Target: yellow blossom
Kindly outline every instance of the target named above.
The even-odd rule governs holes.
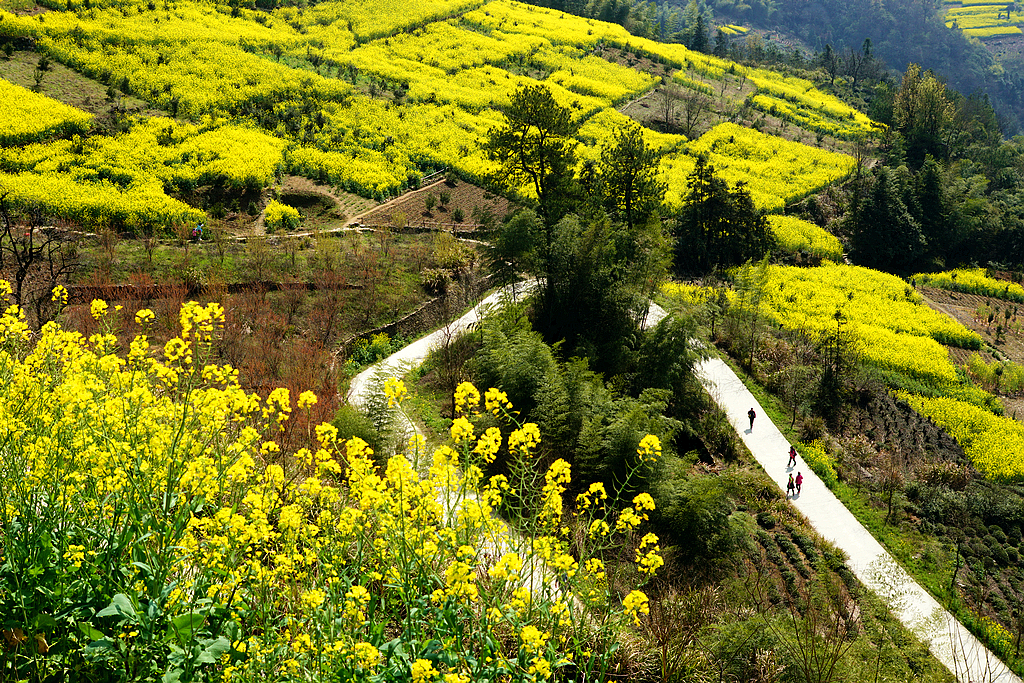
[[[649,602],[647,597],[642,591],[636,590],[632,590],[623,600],[623,608],[627,616],[631,617],[636,625],[640,626],[640,615],[649,615]]]
[[[473,426],[466,417],[457,417],[452,423],[450,430],[453,440],[457,443],[473,438]]]
[[[471,413],[477,413],[479,408],[480,396],[479,392],[473,384],[469,382],[463,382],[459,384],[454,393],[454,400],[456,413],[461,415]]]
[[[384,387],[385,394],[388,399],[388,404],[389,408],[401,403],[402,399],[408,394],[407,389],[402,381],[394,377],[391,377],[385,380]]]
[[[108,305],[106,301],[99,299],[94,299],[91,303],[90,308],[91,314],[94,319],[99,320],[103,318],[108,312]]]
[[[439,673],[433,666],[429,660],[421,659],[417,659],[411,666],[411,674],[413,683],[422,683],[433,680]]]
[[[640,442],[637,452],[643,462],[651,463],[656,462],[661,455],[662,448],[660,441],[656,435],[647,434]]]

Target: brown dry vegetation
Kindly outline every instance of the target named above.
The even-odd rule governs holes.
[[[359,221],[364,225],[379,226],[386,225],[435,230],[440,229],[461,232],[474,232],[489,221],[502,220],[515,206],[508,200],[475,185],[454,179],[436,181],[422,188],[405,194],[360,216]],[[444,207],[440,204],[441,193],[445,193],[451,198]],[[434,204],[431,210],[427,210],[428,199],[432,195]],[[457,210],[461,211],[462,221],[455,221]]]

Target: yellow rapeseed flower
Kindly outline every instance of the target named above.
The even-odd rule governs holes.
[[[640,442],[637,452],[642,462],[653,463],[661,456],[662,447],[660,441],[656,435],[647,434]]]
[[[648,615],[650,610],[648,598],[642,591],[636,590],[632,590],[624,599],[622,605],[625,612],[628,616],[632,618],[636,626],[640,626],[640,615]]]
[[[391,377],[385,380],[384,387],[385,394],[388,399],[388,404],[389,408],[401,403],[402,399],[408,394],[407,389],[402,381],[394,377]]]
[[[90,308],[91,314],[94,319],[99,320],[103,318],[108,312],[108,305],[106,301],[99,299],[94,299],[91,303]]]
[[[411,666],[411,674],[413,683],[423,683],[434,680],[439,674],[430,661],[423,659],[417,659]]]
[[[468,382],[463,382],[459,384],[454,393],[455,410],[457,414],[467,414],[471,413],[478,414],[480,399],[480,393],[472,383]]]

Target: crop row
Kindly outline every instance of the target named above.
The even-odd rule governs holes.
[[[757,87],[757,94],[751,100],[756,107],[771,114],[790,121],[806,129],[842,138],[857,138],[873,130],[877,126],[868,117],[836,97],[820,91],[809,81],[791,76],[783,77],[776,73],[753,68],[745,75]]]
[[[283,165],[283,152],[286,142],[253,129],[228,125],[202,130],[192,125],[156,117],[137,120],[129,131],[117,136],[94,136],[85,140],[62,140],[0,151],[0,163],[7,172],[0,182],[15,204],[36,203],[58,217],[87,223],[112,224],[133,228],[149,225],[160,226],[202,218],[203,213],[167,196],[167,190],[190,190],[200,185],[213,184],[238,190],[257,190],[268,184]]]
[[[505,0],[480,6],[460,0],[414,2],[393,17],[372,18],[374,3],[323,2],[311,7],[285,8],[269,14],[187,0],[149,9],[143,3],[24,17],[0,13],[7,34],[33,38],[44,52],[116,88],[168,109],[172,115],[203,122],[202,134],[158,121],[164,132],[136,125],[128,136],[91,139],[86,153],[63,147],[8,155],[5,168],[12,174],[67,174],[69,184],[109,181],[124,189],[133,184],[184,190],[211,181],[252,189],[284,167],[368,196],[383,198],[413,184],[424,170],[447,166],[470,178],[482,178],[493,166],[481,149],[488,130],[503,120],[496,111],[519,86],[537,82],[521,73],[539,68],[557,103],[570,108],[581,124],[579,156],[593,160],[616,128],[626,123],[609,105],[651,88],[655,79],[591,54],[597,42],[645,53],[703,78],[742,76],[732,62],[629,35],[622,27]],[[644,137],[663,154],[661,177],[669,186],[669,204],[679,205],[694,154],[705,153],[728,182],[746,181],[758,205],[772,211],[850,173],[851,158],[780,140],[725,123],[684,148],[684,138],[647,132]],[[249,121],[235,132],[260,128],[278,141],[255,143],[248,158],[230,140],[224,153],[209,144],[187,149],[213,133],[214,122],[231,115]],[[342,81],[320,75],[322,59],[352,75],[367,75],[395,86],[405,100],[400,106],[362,95]],[[423,19],[462,11],[477,6],[461,18],[432,23]],[[140,161],[145,154],[164,165],[156,170]],[[392,35],[389,22],[400,21],[405,33]]]
[[[78,180],[66,174],[52,173],[0,173],[0,192],[9,194],[13,201],[38,206],[49,213],[94,226],[110,225],[123,226],[138,230],[199,221],[205,216],[202,212],[166,195],[162,183],[155,179],[123,187],[108,180],[92,182]]]
[[[76,134],[83,134],[89,130],[92,120],[92,115],[26,89],[0,78],[0,100],[6,103],[0,115],[0,145],[16,145],[45,139],[52,136],[67,137]]]
[[[836,237],[813,223],[792,216],[772,215],[768,217],[770,226],[778,244],[784,250],[792,253],[799,252],[805,252],[813,256],[839,262],[842,258],[843,252],[841,243]]]
[[[1019,284],[989,277],[983,268],[974,269],[958,269],[936,273],[918,273],[911,278],[914,283],[924,286],[929,286],[954,291],[998,298],[1024,304],[1024,288]]]
[[[950,27],[955,26],[963,30],[966,35],[983,37],[1021,33],[1020,24],[1024,23],[1024,14],[1016,11],[1009,11],[1006,4],[996,5],[990,4],[948,8],[945,17],[946,25]]]
[[[510,0],[496,0],[464,15],[464,21],[488,30],[497,30],[509,33],[518,33],[542,37],[555,44],[566,44],[589,48],[606,41],[628,42],[631,36],[624,28],[618,25],[579,17],[556,10],[538,7]]]
[[[898,277],[865,268],[827,262],[820,267],[811,269],[787,267],[771,268],[767,300],[776,317],[784,326],[818,332],[835,325],[835,315],[838,310],[851,325],[861,325],[888,330],[897,335],[932,339],[939,343],[971,349],[979,349],[982,342],[978,334],[923,304],[920,295]]]
[[[826,151],[760,133],[752,129],[726,122],[718,125],[688,146],[686,156],[677,153],[663,156],[660,173],[670,188],[666,197],[670,205],[680,205],[685,191],[687,177],[693,170],[692,155],[705,153],[720,176],[731,184],[741,181],[745,182],[756,205],[769,212],[779,211],[787,204],[798,200],[848,176],[855,166],[855,161],[848,155]]]
[[[996,415],[989,411],[961,400],[945,397],[932,398],[900,392],[899,397],[907,401],[915,410],[929,417],[956,439],[977,468],[989,478],[1001,481],[1021,481],[1024,477],[1024,425],[1010,418]]]

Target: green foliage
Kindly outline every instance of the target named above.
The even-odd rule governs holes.
[[[346,365],[346,372],[353,374],[360,368],[374,363],[389,356],[404,347],[409,341],[399,336],[392,339],[387,333],[377,333],[368,338],[364,337],[357,340],[350,349]]]
[[[601,154],[600,173],[600,186],[606,202],[626,225],[630,231],[638,224],[646,221],[659,210],[664,197],[666,186],[657,179],[658,157],[657,151],[646,146],[641,127],[634,125],[616,130],[612,141],[604,147]]]
[[[733,190],[715,174],[715,169],[702,154],[697,158],[694,169],[689,178],[689,190],[678,218],[676,228],[675,269],[685,271],[694,270],[706,272],[716,268],[726,268],[738,265],[750,259],[759,259],[773,248],[774,240],[763,212],[756,209],[744,182],[738,183]]]
[[[645,391],[636,398],[614,392],[605,383],[602,377],[591,370],[586,360],[575,358],[560,364],[538,334],[521,326],[508,330],[501,329],[510,326],[498,319],[487,319],[482,326],[482,347],[470,365],[477,382],[486,379],[512,397],[518,397],[523,419],[535,422],[547,437],[541,448],[569,461],[578,473],[578,482],[608,481],[625,482],[628,473],[638,467],[635,436],[649,433],[658,435],[667,450],[672,435],[683,426],[678,421],[664,414],[672,393],[657,388]],[[652,472],[647,465],[640,467],[641,477],[633,484],[639,486]],[[630,492],[623,489],[620,494],[625,496]]]
[[[663,526],[668,530],[682,557],[689,561],[709,560],[718,558],[729,552],[735,546],[736,538],[729,521],[733,508],[728,489],[721,478],[710,476],[694,476],[683,480],[676,479],[664,482],[656,492]]]
[[[537,406],[544,380],[557,370],[557,362],[551,348],[544,341],[541,335],[518,320],[505,320],[499,317],[486,319],[481,326],[482,348],[473,361],[473,374],[478,385],[496,387],[507,393],[510,401],[525,415],[529,415]]]
[[[878,170],[873,183],[863,200],[856,205],[851,212],[852,256],[859,264],[879,270],[901,274],[909,274],[918,265],[925,248],[925,240],[919,223],[910,212],[903,198],[904,193],[893,173],[886,166]]]
[[[384,438],[377,430],[372,419],[367,415],[351,405],[346,404],[340,407],[330,423],[338,430],[338,438],[346,440],[357,437],[365,441],[377,456],[384,456],[386,443]]]
[[[497,228],[496,233],[487,247],[487,257],[491,271],[505,284],[513,282],[520,272],[533,272],[537,264],[537,251],[543,237],[543,226],[536,213],[527,208],[514,214],[502,225]]]
[[[579,123],[575,121],[571,110],[556,102],[549,87],[537,85],[519,87],[512,95],[510,103],[505,112],[506,123],[500,127],[492,129],[486,147],[489,156],[501,166],[493,179],[498,183],[514,190],[526,185],[539,203],[540,214],[548,226],[554,225],[567,211],[572,179],[574,156],[571,138],[579,128]]]
[[[538,326],[549,341],[565,340],[569,353],[588,357],[593,367],[600,371],[619,372],[628,358],[628,344],[646,313],[649,297],[664,278],[667,265],[667,246],[659,223],[653,222],[630,229],[614,225],[604,215],[586,216],[568,215],[552,229],[553,240],[548,259],[544,263],[545,285],[541,294],[541,317]]]

